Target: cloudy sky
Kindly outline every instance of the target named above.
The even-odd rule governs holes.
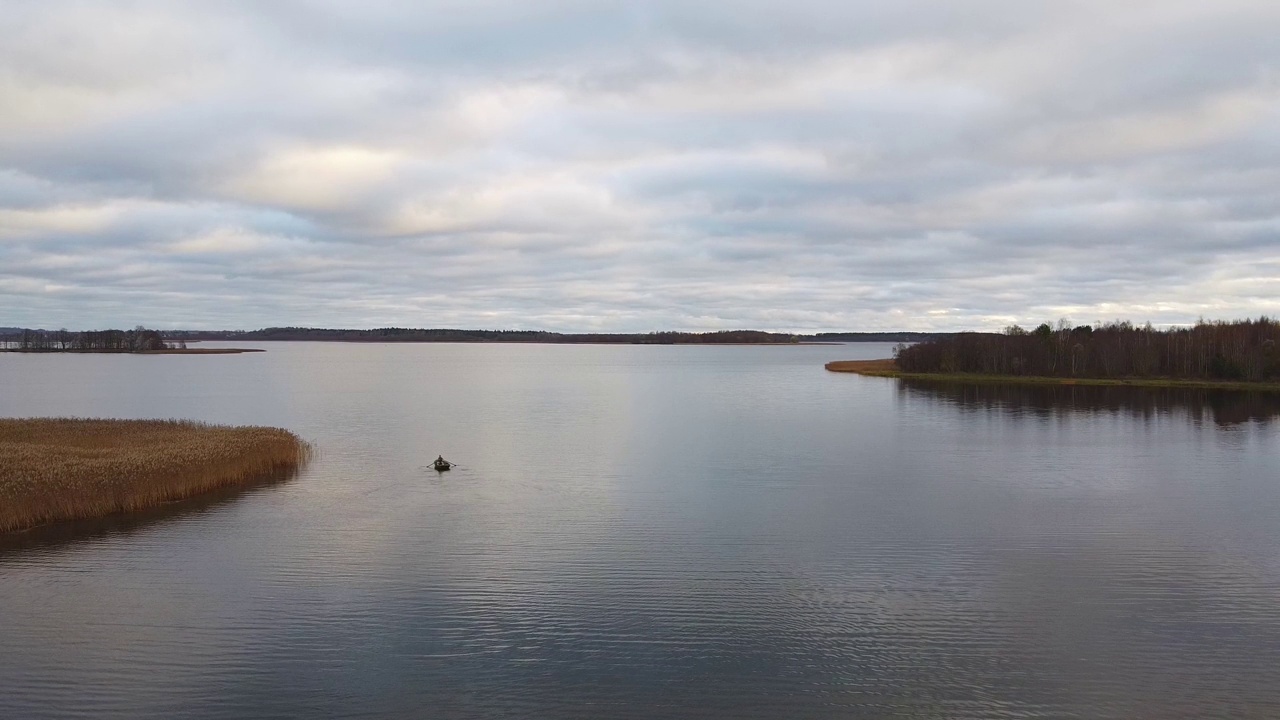
[[[963,0],[933,2],[844,0],[612,2],[605,0],[222,0],[218,2],[0,0],[0,326],[255,328],[268,325],[456,327],[628,331],[752,328],[796,331],[993,328],[1067,318],[1077,324],[1121,318],[1164,324],[1280,313],[1280,4],[1272,0]]]

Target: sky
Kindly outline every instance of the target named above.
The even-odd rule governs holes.
[[[173,1],[0,0],[0,326],[89,328],[432,327],[632,332],[750,328],[793,332],[992,329],[1066,319],[1074,325],[1121,319],[1164,325],[1280,314],[1280,4],[1272,0],[840,1],[379,0]]]

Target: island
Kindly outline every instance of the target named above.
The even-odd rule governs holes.
[[[1040,384],[1235,389],[1280,392],[1280,322],[1266,318],[1231,322],[1200,322],[1192,327],[1161,329],[1120,321],[1092,326],[1070,326],[1062,321],[1055,327],[1046,323],[1029,331],[1013,325],[1002,333],[960,333],[911,345],[897,345],[893,358],[858,361],[837,361],[826,364],[826,370],[874,376],[946,381]]]
[[[302,467],[312,454],[310,446],[288,430],[269,427],[212,425],[189,421],[50,418],[0,419],[0,533],[19,531],[54,522],[101,517],[117,513],[141,510],[230,486],[245,485]]]
[[[13,328],[0,328],[0,352],[33,353],[93,353],[167,355],[219,355],[264,352],[255,348],[188,348],[185,337],[169,342],[160,331],[139,326],[131,330],[109,330],[74,332],[63,329],[54,331]]]

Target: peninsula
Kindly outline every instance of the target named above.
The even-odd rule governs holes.
[[[242,348],[188,348],[184,338],[169,342],[161,332],[139,326],[132,330],[111,330],[71,332],[64,329],[55,331],[12,328],[0,328],[0,352],[37,353],[91,353],[136,354],[192,355],[232,354],[264,352],[260,349]]]
[[[233,427],[172,420],[116,420],[49,418],[0,419],[0,533],[17,531],[52,522],[99,517],[124,512],[140,510],[225,487],[248,484],[277,473],[299,469],[310,458],[310,446],[285,429],[263,427]]]
[[[1001,333],[961,333],[895,349],[895,358],[869,361],[838,361],[826,364],[828,371],[929,380],[1000,383],[1235,389],[1280,392],[1280,322],[1265,318],[1232,322],[1201,322],[1192,327],[1161,330],[1120,322],[1092,326],[1042,325],[1031,331],[1014,326]]]

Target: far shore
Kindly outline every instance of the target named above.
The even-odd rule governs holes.
[[[244,485],[301,468],[310,457],[310,446],[292,433],[280,428],[208,425],[190,421],[47,418],[0,419],[0,533],[19,531],[61,521],[88,519],[152,508],[224,488]]]
[[[1201,389],[1266,392],[1280,392],[1280,383],[1196,380],[1164,378],[1069,378],[1036,376],[990,375],[966,373],[911,373],[899,371],[893,358],[871,360],[832,361],[824,367],[830,372],[851,373],[874,377],[897,378],[938,382],[959,383],[1111,387],[1123,387]]]
[[[462,339],[440,340],[347,339],[261,339],[254,342],[286,343],[303,342],[317,342],[356,345],[522,345],[530,346],[537,345],[571,346],[576,345],[601,346],[698,347],[791,347],[814,346],[835,346],[848,344],[847,342],[802,340],[791,342],[747,341],[735,342],[649,342],[594,340],[553,340],[541,341],[519,340]],[[201,340],[193,340],[188,343],[204,342]]]

